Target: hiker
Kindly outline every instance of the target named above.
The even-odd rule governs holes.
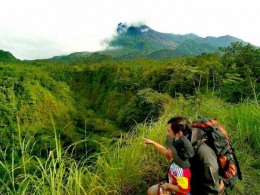
[[[192,176],[191,179],[191,186],[190,195],[204,195],[223,194],[224,188],[224,184],[219,175],[219,166],[217,161],[217,157],[214,151],[205,143],[201,142],[194,155],[190,160],[191,167],[190,168]],[[199,140],[204,133],[199,129],[195,128],[191,128],[190,122],[186,119],[186,125],[190,127],[184,129],[183,134],[190,140],[192,144]]]
[[[167,136],[166,141],[168,144],[168,148],[167,148],[152,140],[144,138],[144,143],[148,145],[153,145],[157,150],[168,158],[168,160],[172,160],[172,164],[170,166],[168,173],[168,177],[169,183],[166,182],[149,187],[147,191],[147,195],[157,195],[161,187],[163,191],[168,190],[169,193],[173,192],[177,195],[185,195],[189,194],[190,189],[190,185],[191,173],[189,167],[190,167],[189,158],[194,155],[194,151],[192,146],[190,142],[185,135],[183,137],[183,132],[187,127],[186,122],[187,120],[183,117],[173,117],[168,121],[167,130]]]

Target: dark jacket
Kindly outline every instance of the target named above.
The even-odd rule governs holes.
[[[219,170],[217,159],[216,155],[212,149],[204,143],[202,143],[197,149],[193,158],[190,159],[190,163],[191,165],[190,169],[192,174],[191,181],[191,192],[190,190],[191,195],[208,195],[219,194],[219,185],[220,181],[218,172]],[[191,139],[191,143],[193,143],[201,136],[202,132],[199,132],[202,130],[194,129],[192,132]]]

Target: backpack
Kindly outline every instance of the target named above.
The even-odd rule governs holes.
[[[224,183],[225,187],[230,187],[231,190],[234,186],[238,181],[238,180],[242,180],[242,174],[240,170],[238,161],[235,154],[235,151],[230,142],[226,130],[214,119],[209,118],[205,118],[203,119],[197,120],[192,123],[192,128],[197,128],[202,129],[204,133],[193,145],[195,152],[200,145],[201,143],[205,143],[216,153],[219,167],[219,174]]]

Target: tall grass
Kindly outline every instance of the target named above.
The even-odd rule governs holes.
[[[20,144],[20,151],[12,150],[11,161],[5,160],[0,162],[1,169],[4,174],[0,179],[0,194],[10,194],[15,195],[32,194],[43,195],[47,194],[58,195],[75,195],[79,194],[100,195],[107,194],[111,195],[122,194],[138,194],[142,189],[146,190],[147,186],[142,177],[144,169],[140,168],[144,162],[145,156],[142,149],[144,145],[135,135],[129,134],[122,137],[115,143],[113,141],[105,141],[101,146],[102,151],[94,156],[90,156],[77,161],[73,157],[69,152],[72,149],[61,149],[60,142],[54,127],[54,138],[56,146],[55,150],[50,151],[46,159],[42,159],[36,156],[31,156],[27,159],[29,147],[26,146],[32,144]],[[76,145],[89,140],[82,140],[68,147],[76,147]],[[19,162],[15,163],[17,157],[17,153],[21,154]],[[2,151],[2,158],[7,157],[6,151]],[[89,163],[92,158],[96,159],[94,163]],[[26,141],[21,139],[21,143],[27,142]]]
[[[247,102],[245,102],[232,107],[228,112],[228,120],[232,129],[237,130],[234,132],[240,136],[238,136],[239,140],[238,140],[242,147],[243,145],[244,144],[249,144],[257,151],[255,152],[260,152],[260,107],[255,105],[255,104]]]
[[[180,96],[179,99],[175,99],[170,102],[165,111],[158,122],[154,123],[152,128],[149,131],[148,137],[164,143],[164,142],[160,137],[165,137],[164,135],[166,131],[166,123],[168,119],[174,116],[185,116],[192,121],[199,118],[209,117],[217,119],[227,131],[232,144],[236,151],[241,170],[242,170],[243,180],[236,185],[234,190],[229,192],[229,194],[253,194],[255,195],[260,193],[260,189],[259,185],[260,179],[259,180],[260,172],[260,154],[259,156],[260,149],[259,145],[260,135],[260,110],[258,106],[253,103],[247,102],[234,105],[226,103],[216,98],[201,97],[198,107],[194,99],[187,99]],[[147,129],[143,132],[147,131]]]
[[[188,100],[181,97],[178,99],[174,99],[167,105],[167,109],[163,112],[158,120],[154,121],[147,121],[143,124],[139,124],[130,133],[121,136],[118,140],[110,139],[105,139],[100,143],[101,152],[90,156],[84,156],[79,160],[75,160],[72,154],[73,148],[82,143],[91,141],[87,139],[76,142],[67,148],[61,148],[59,138],[56,134],[55,126],[53,127],[54,131],[53,138],[56,144],[56,148],[49,152],[48,156],[43,159],[37,156],[31,156],[30,152],[36,143],[29,143],[30,139],[19,137],[19,148],[13,146],[9,149],[4,150],[0,150],[0,172],[2,176],[0,179],[0,194],[13,195],[26,195],[31,194],[42,195],[128,195],[145,194],[147,188],[166,176],[167,168],[170,163],[151,146],[146,146],[143,142],[143,137],[151,139],[165,145],[166,129],[167,120],[174,116],[185,116],[192,121],[198,118],[205,117],[216,118],[226,128],[235,147],[243,175],[243,180],[239,182],[229,194],[250,194],[254,195],[260,193],[260,188],[258,184],[260,183],[259,130],[260,113],[259,108],[253,104],[247,103],[243,103],[236,105],[227,104],[217,99],[213,99],[201,98],[199,106],[195,106],[193,99]]]

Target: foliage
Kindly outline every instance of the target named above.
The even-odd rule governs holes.
[[[0,62],[11,62],[18,61],[10,52],[6,51],[0,50]]]
[[[238,83],[239,84],[236,96],[239,96],[245,98],[245,97],[249,97],[254,99],[256,104],[258,104],[259,93],[258,92],[260,88],[260,60],[259,62],[260,56],[260,51],[259,49],[255,49],[252,45],[249,44],[245,46],[241,45],[243,44],[241,43],[236,42],[231,44],[232,45],[225,48],[221,48],[223,49],[221,50],[225,52],[223,58],[223,64],[228,68],[227,72],[233,74],[239,75],[240,79]]]
[[[167,121],[170,117],[178,115],[186,116],[190,120],[194,119],[192,100],[186,100],[181,97],[177,99],[169,99],[167,109],[162,114],[158,121],[150,121],[136,126],[133,131],[120,137],[116,142],[112,139],[107,139],[103,138],[99,143],[100,147],[100,152],[91,155],[87,154],[76,160],[74,154],[70,152],[79,144],[92,141],[88,139],[78,141],[66,148],[62,148],[60,144],[61,140],[54,125],[53,132],[55,136],[51,138],[55,144],[55,148],[41,158],[35,155],[28,155],[31,149],[28,145],[26,140],[19,136],[20,143],[18,148],[12,148],[10,155],[11,161],[7,160],[7,151],[1,151],[1,157],[0,170],[3,176],[0,180],[1,185],[0,194],[69,194],[123,194],[127,195],[138,194],[144,194],[148,186],[158,183],[160,179],[164,178],[170,162],[152,147],[146,146],[143,142],[143,136],[152,139],[164,145]],[[259,145],[254,145],[244,140],[250,139],[244,135],[251,133],[259,139],[258,128],[251,131],[253,132],[243,131],[243,128],[259,127],[259,114],[253,115],[256,110],[251,110],[251,104],[246,104],[234,105],[226,103],[218,99],[203,97],[200,110],[197,114],[201,117],[213,116],[217,118],[227,130],[236,150],[237,155],[243,174],[243,180],[239,182],[229,194],[259,194],[260,190],[258,183],[259,181]],[[244,121],[251,121],[242,126],[235,121],[246,108],[248,114],[244,115]],[[218,102],[217,106],[211,106]],[[33,143],[33,147],[38,143]],[[252,187],[247,188],[248,184]]]
[[[191,120],[203,117],[217,118],[229,131],[232,141],[236,146],[246,180],[235,190],[239,194],[243,194],[246,185],[252,184],[249,175],[255,177],[260,176],[253,171],[259,168],[258,157],[259,147],[259,91],[260,65],[259,50],[251,46],[234,43],[230,47],[222,48],[222,53],[203,53],[199,56],[160,60],[154,60],[142,58],[133,60],[115,60],[105,55],[95,54],[85,56],[84,60],[59,62],[42,60],[28,61],[12,61],[0,62],[0,119],[1,159],[0,173],[4,176],[1,181],[3,185],[0,189],[3,193],[16,194],[36,193],[54,191],[58,193],[70,194],[72,188],[76,188],[77,192],[82,194],[93,193],[127,194],[144,192],[147,186],[158,180],[162,175],[167,162],[148,147],[146,155],[142,149],[141,136],[148,136],[163,143],[166,120],[171,116],[176,115],[186,116]],[[256,185],[249,193],[260,192]],[[55,178],[55,174],[60,175]]]
[[[109,47],[105,50],[100,52],[100,53],[109,55],[115,57],[118,59],[132,59],[141,58],[162,59],[173,58],[185,56],[193,56],[200,55],[203,53],[216,52],[220,46],[225,47],[229,45],[233,42],[238,41],[245,45],[245,42],[241,40],[234,37],[229,36],[215,37],[210,37],[202,38],[196,35],[192,34],[180,35],[165,33],[158,32],[153,30],[145,25],[138,25],[127,26],[126,24],[118,23],[117,33],[112,39],[106,41]]]

